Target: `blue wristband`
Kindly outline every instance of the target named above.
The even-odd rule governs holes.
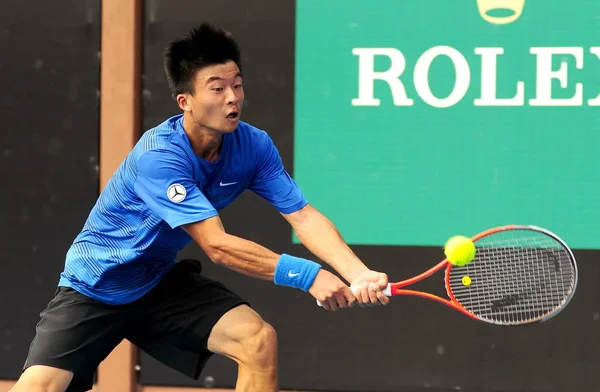
[[[274,284],[298,288],[299,288],[306,292],[312,285],[317,274],[322,267],[318,264],[309,260],[292,256],[286,254],[282,254],[276,267],[274,279]]]

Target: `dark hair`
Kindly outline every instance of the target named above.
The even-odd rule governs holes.
[[[223,64],[231,60],[235,62],[241,71],[240,50],[238,45],[229,32],[223,29],[218,29],[208,23],[204,23],[192,30],[182,38],[171,42],[164,55],[164,67],[169,87],[173,97],[183,93],[194,93],[194,78],[196,71],[204,67],[217,64]]]

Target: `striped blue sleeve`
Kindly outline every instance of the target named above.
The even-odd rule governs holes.
[[[259,155],[256,160],[258,165],[256,175],[248,188],[263,198],[273,205],[279,212],[287,214],[297,211],[303,207],[308,203],[305,199],[298,185],[287,172],[284,167],[279,153],[271,138],[265,133],[259,144],[255,147]]]
[[[192,165],[184,158],[180,157],[170,150],[152,150],[142,154],[137,163],[137,176],[134,186],[135,192],[148,206],[151,210],[173,228],[186,224],[204,220],[219,214],[197,186],[194,180]]]

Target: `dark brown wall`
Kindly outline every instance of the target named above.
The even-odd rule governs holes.
[[[0,379],[14,379],[19,375],[40,311],[51,298],[68,246],[80,228],[98,192],[98,157],[99,19],[100,1],[52,1],[52,6],[7,0],[0,3],[0,40],[3,50],[0,60],[0,179],[3,185],[0,194],[0,313]],[[260,314],[279,331],[281,389],[333,391],[512,391],[592,391],[598,389],[595,375],[600,366],[599,251],[576,251],[581,277],[577,295],[566,311],[548,323],[522,328],[501,328],[478,323],[438,304],[415,298],[394,298],[389,307],[328,313],[316,307],[310,295],[243,276],[211,264],[194,244],[183,251],[181,256],[202,259],[207,275],[220,280],[247,299]],[[243,119],[270,132],[289,171],[293,174],[294,2],[271,0],[217,2],[149,0],[145,1],[143,85],[143,128],[151,127],[178,112],[164,81],[161,53],[168,41],[206,19],[235,33],[244,51],[246,102]],[[291,230],[275,210],[253,194],[246,194],[221,213],[227,231],[263,244],[276,251],[311,257],[305,249],[291,243]],[[386,271],[394,281],[419,273],[438,261],[440,250],[431,248],[354,246],[354,250],[372,268]],[[142,354],[140,380],[143,385],[203,385],[207,376],[213,377],[215,387],[233,387],[237,370],[231,361],[214,356],[198,383],[189,380]],[[420,288],[442,294],[443,280],[440,274],[423,283]]]
[[[72,1],[66,0],[25,2],[16,0],[2,0],[0,4],[0,179],[0,370],[0,379],[18,378],[39,318],[38,314],[52,297],[63,265],[65,253],[72,240],[82,226],[96,198],[98,187],[98,139],[100,0]]]

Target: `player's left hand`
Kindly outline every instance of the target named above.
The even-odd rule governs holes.
[[[351,286],[358,288],[353,290],[360,307],[364,306],[387,305],[390,300],[382,291],[388,285],[388,278],[387,274],[374,271],[368,270],[351,282]]]

